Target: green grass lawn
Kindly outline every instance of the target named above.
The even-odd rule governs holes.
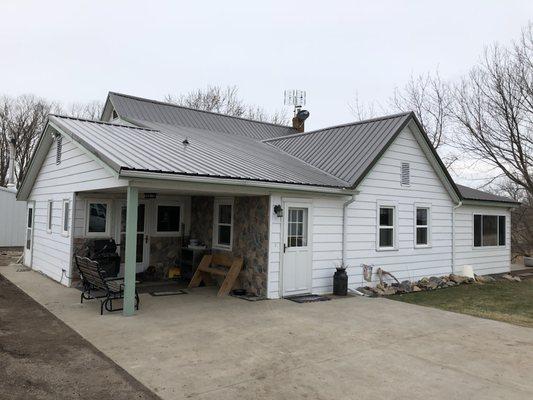
[[[390,296],[389,299],[461,313],[483,318],[491,319],[528,327],[533,327],[533,278],[519,282],[498,281],[490,283],[462,285],[454,287],[426,292],[421,292]]]

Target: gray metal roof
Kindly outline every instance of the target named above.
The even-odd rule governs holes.
[[[67,117],[51,116],[50,121],[101,158],[105,162],[117,171],[130,170],[173,173],[178,174],[227,178],[332,187],[346,187],[347,183],[322,171],[271,146],[247,137],[186,127],[176,126],[153,122],[130,120],[134,124],[148,127],[149,129]],[[190,143],[187,145],[182,144],[185,139]]]
[[[179,106],[172,104],[132,96],[118,93],[110,92],[108,98],[119,117],[128,120],[133,119],[161,123],[169,125],[189,127],[243,136],[261,140],[287,135],[296,132],[292,127],[257,121]]]
[[[457,184],[457,188],[458,188],[463,199],[467,200],[484,201],[500,202],[509,203],[518,203],[514,200],[503,196],[500,196],[478,190],[461,185]]]
[[[404,113],[395,115],[327,128],[263,141],[270,145],[280,149],[302,160],[347,182],[352,186],[356,185],[396,136],[410,120],[412,113]]]

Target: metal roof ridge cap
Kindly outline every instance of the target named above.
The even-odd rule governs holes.
[[[217,116],[227,117],[266,125],[270,125],[278,127],[290,129],[295,129],[289,125],[278,124],[270,122],[255,120],[254,119],[241,117],[220,113],[204,110],[197,109],[167,102],[160,101],[126,94],[110,91],[108,95],[112,94],[120,97],[124,97],[136,100],[162,105],[185,109],[188,110],[205,113]]]
[[[295,137],[302,137],[306,135],[323,132],[332,129],[340,128],[381,121],[388,119],[396,118],[413,114],[411,110],[410,112],[406,112],[388,115],[380,117],[347,123],[336,125],[331,126],[311,131],[299,133],[292,134],[271,138],[261,140],[261,142],[267,142],[271,141],[282,140]]]
[[[50,113],[49,118],[51,117],[55,119],[68,119],[83,122],[85,122],[109,126],[126,128],[133,129],[145,130],[150,131],[159,131],[154,129],[150,128],[135,126],[131,126],[109,122],[82,118]],[[123,118],[125,121],[130,122],[125,118]]]

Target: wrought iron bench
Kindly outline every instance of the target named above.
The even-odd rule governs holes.
[[[124,282],[123,278],[107,278],[105,270],[101,268],[97,262],[85,257],[76,256],[75,258],[77,267],[81,277],[83,285],[80,302],[83,303],[83,300],[97,299],[101,299],[100,312],[102,316],[104,308],[109,312],[119,311],[124,308],[113,308],[113,300],[123,299],[124,291]],[[139,310],[139,297],[137,291],[135,291],[135,308]],[[98,291],[99,294],[93,293]]]

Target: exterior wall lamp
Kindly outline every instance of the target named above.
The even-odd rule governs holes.
[[[277,217],[283,217],[283,210],[280,204],[274,206],[274,213],[275,213]]]

